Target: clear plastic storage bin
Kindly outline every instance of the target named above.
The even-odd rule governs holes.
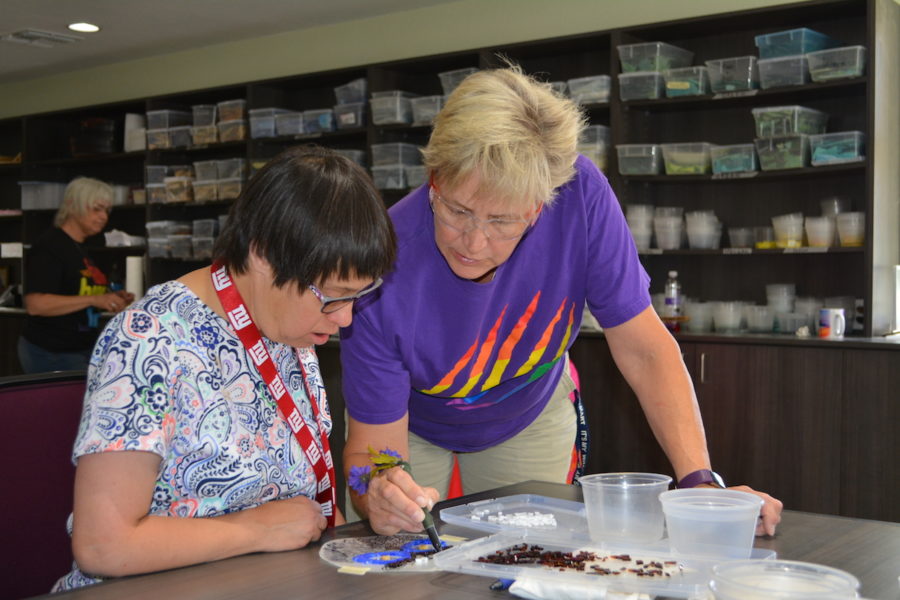
[[[413,117],[413,125],[430,125],[443,106],[446,96],[440,95],[427,96],[414,98],[411,99],[411,105]]]
[[[334,106],[333,111],[336,126],[338,130],[362,128],[365,124],[366,106],[365,102],[356,102],[358,103],[339,104]]]
[[[165,183],[153,184],[148,183],[145,187],[146,195],[146,200],[148,204],[160,204],[166,202],[166,188]]]
[[[335,149],[335,152],[344,156],[361,166],[366,166],[366,153],[364,150],[354,149]]]
[[[270,107],[266,108],[251,109],[248,111],[249,115],[251,138],[270,138],[276,136],[275,121],[276,114],[282,114],[289,111],[287,109]]]
[[[813,135],[809,137],[811,157],[811,165],[816,166],[861,161],[865,156],[865,135],[859,131],[846,131],[844,132],[836,132]]]
[[[664,83],[664,77],[662,73],[654,72],[631,72],[618,74],[620,97],[622,101],[648,99],[658,99],[663,97]]]
[[[170,142],[169,131],[166,127],[162,129],[146,129],[147,141],[146,147],[150,150],[159,149],[166,149],[171,147]]]
[[[192,105],[192,125],[196,127],[211,126],[216,124],[217,109],[216,105]]]
[[[187,125],[191,125],[192,121],[192,113],[180,110],[153,110],[146,113],[147,123],[147,129],[160,129]]]
[[[21,207],[23,210],[40,209],[55,209],[59,207],[63,201],[65,190],[67,184],[51,182],[29,181],[19,181]]]
[[[330,132],[335,130],[334,117],[333,109],[329,108],[327,109],[312,109],[303,111],[304,128],[307,134]]]
[[[177,176],[175,177],[166,177],[164,183],[166,194],[166,203],[188,203],[193,201],[192,177]]]
[[[478,71],[480,69],[473,67],[457,69],[438,73],[444,94],[447,95],[451,94],[460,83],[468,76]]]
[[[164,165],[148,165],[145,167],[146,177],[146,183],[151,184],[163,184],[165,178],[168,174],[168,167]]]
[[[218,129],[216,125],[211,125],[209,126],[195,126],[191,128],[192,141],[195,146],[216,143],[218,142]]]
[[[230,120],[228,121],[221,121],[217,124],[219,139],[222,142],[228,142],[245,140],[247,136],[247,120]]]
[[[611,84],[611,79],[609,75],[596,75],[570,79],[566,82],[570,98],[578,104],[605,103],[609,102],[609,96]]]
[[[197,219],[192,221],[192,234],[196,237],[214,237],[217,232],[218,219]]]
[[[216,180],[209,181],[195,180],[192,182],[194,201],[197,202],[214,202],[218,200],[218,186]]]
[[[808,65],[811,79],[815,82],[821,82],[862,76],[864,72],[866,59],[866,46],[857,45],[818,51],[807,54]]]
[[[157,239],[165,238],[168,234],[173,222],[169,220],[156,220],[154,221],[147,221],[145,225],[148,238]]]
[[[622,175],[652,175],[660,173],[662,169],[661,150],[658,144],[625,144],[616,146],[619,171]]]
[[[703,142],[660,144],[663,155],[665,166],[666,175],[692,175],[710,173],[710,152],[711,144]]]
[[[218,161],[214,160],[207,161],[198,161],[193,163],[194,175],[197,180],[206,181],[214,180],[218,178]]]
[[[286,112],[275,116],[275,120],[276,132],[278,136],[295,135],[305,134],[302,112]]]
[[[170,148],[185,148],[193,145],[193,141],[191,132],[192,126],[180,126],[178,127],[170,127],[168,130]]]
[[[411,124],[413,120],[411,100],[415,95],[407,92],[399,91],[374,93],[371,100],[372,122],[377,125],[398,124]]]
[[[217,169],[217,178],[222,179],[241,178],[245,176],[247,171],[246,161],[242,158],[232,158],[230,159],[223,159],[216,161]]]
[[[364,78],[357,78],[345,84],[335,87],[334,91],[337,104],[348,104],[352,103],[365,102],[367,93],[367,80]]]
[[[169,249],[169,255],[173,258],[185,259],[186,260],[191,259],[193,255],[192,248],[192,236],[189,234],[180,234],[176,235],[170,235],[167,237],[167,241]]]
[[[617,47],[623,73],[629,73],[643,71],[662,71],[674,68],[690,66],[693,58],[693,52],[684,49],[664,42],[650,42],[634,44],[622,45]]]
[[[386,165],[384,166],[372,166],[372,174],[374,182],[377,189],[407,189],[404,169],[404,165]]]
[[[809,166],[809,137],[805,134],[794,134],[773,137],[757,138],[755,144],[760,165],[763,171],[799,168]]]
[[[406,180],[406,184],[408,188],[416,188],[426,183],[427,181],[427,168],[423,165],[407,165],[403,167]]]
[[[390,143],[372,144],[372,166],[405,165],[417,165],[422,163],[420,147],[413,144],[405,143]]]
[[[828,36],[807,28],[799,28],[775,32],[768,34],[755,36],[755,42],[761,59],[776,58],[802,54],[835,47],[840,45],[838,41]]]
[[[160,238],[148,238],[147,243],[147,253],[149,258],[165,258],[169,257],[169,249],[168,240],[165,236]]]
[[[759,74],[756,56],[741,56],[728,58],[709,60],[705,63],[708,68],[711,92],[716,93],[751,90],[759,87]]]
[[[752,144],[742,144],[718,146],[712,146],[710,149],[710,155],[712,170],[713,174],[752,172],[758,170],[758,163],[755,150],[755,146]]]
[[[666,96],[671,97],[705,95],[709,93],[709,81],[708,68],[705,66],[692,66],[672,69],[667,70],[664,75]]]
[[[239,120],[243,120],[246,119],[246,100],[242,99],[236,99],[217,103],[217,109],[219,122]]]
[[[219,200],[236,200],[240,195],[244,186],[244,178],[228,178],[226,179],[219,179],[217,182]]]
[[[805,55],[797,55],[768,59],[759,59],[758,64],[761,89],[802,85],[810,81],[807,59]]]
[[[753,108],[752,112],[756,126],[757,137],[764,137],[796,133],[811,134],[825,133],[828,119],[828,115],[824,112],[796,105],[788,106],[764,107]]]
[[[211,259],[214,242],[214,238],[210,237],[204,237],[193,235],[191,239],[192,254],[193,258],[201,260],[206,259]]]

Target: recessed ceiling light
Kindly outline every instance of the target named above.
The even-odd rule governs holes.
[[[91,23],[80,22],[76,23],[68,24],[68,29],[79,32],[86,33],[94,33],[99,31],[101,28]]]

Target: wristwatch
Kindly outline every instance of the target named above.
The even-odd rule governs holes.
[[[720,475],[708,469],[701,469],[690,473],[677,482],[676,488],[693,488],[705,484],[711,484],[720,488],[725,488],[726,486],[724,481]]]

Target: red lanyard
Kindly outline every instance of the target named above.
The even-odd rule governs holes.
[[[258,330],[225,266],[215,262],[211,268],[211,277],[213,285],[226,313],[228,319],[264,381],[270,393],[275,399],[281,415],[289,425],[314,471],[317,479],[316,501],[321,505],[323,514],[327,519],[329,528],[335,525],[335,473],[327,434],[321,424],[319,409],[298,350],[297,356],[305,389],[315,418],[321,444],[321,451],[315,442],[311,429],[296,406],[273,362]]]

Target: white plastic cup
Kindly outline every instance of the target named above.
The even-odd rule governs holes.
[[[583,493],[589,531],[592,540],[599,543],[608,542],[643,544],[652,543],[662,538],[664,529],[664,518],[659,498],[673,480],[667,475],[648,473],[604,473],[588,475],[579,478]]]
[[[741,323],[743,305],[739,302],[716,302],[713,308],[713,322],[716,333],[734,333],[739,331]]]
[[[769,306],[749,306],[745,308],[747,316],[748,328],[751,332],[758,333],[771,333],[774,328],[774,311]]]
[[[712,304],[707,302],[691,302],[685,304],[684,310],[685,315],[688,319],[685,324],[686,330],[692,333],[702,333],[711,331],[712,327]]]
[[[734,559],[748,559],[752,550],[756,527],[763,501],[759,496],[742,491],[708,488],[679,489],[663,492],[659,497],[665,518],[671,550],[677,555]]]
[[[858,598],[859,581],[856,577],[842,570],[806,562],[778,560],[735,560],[714,565],[709,586],[716,600],[771,600],[775,598],[782,600],[846,600]]]
[[[828,247],[834,242],[835,223],[833,219],[829,217],[823,216],[821,217],[806,217],[805,231],[806,230],[808,245],[812,247]]]
[[[803,238],[803,213],[792,213],[788,214],[772,217],[776,246],[782,248],[792,248],[802,246]]]
[[[753,248],[755,239],[753,229],[748,227],[736,227],[734,228],[729,228],[728,231],[730,247],[735,248]]]
[[[857,247],[863,245],[865,236],[865,213],[859,212],[838,213],[837,218],[837,227],[841,245],[845,247]]]

